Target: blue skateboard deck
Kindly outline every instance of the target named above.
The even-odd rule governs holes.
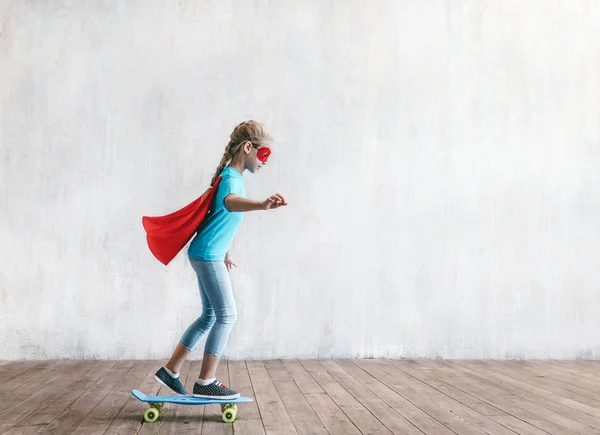
[[[222,417],[223,421],[228,422],[233,422],[237,414],[237,403],[247,403],[255,401],[251,398],[242,396],[234,399],[211,399],[195,397],[190,395],[179,395],[157,396],[147,395],[136,389],[131,392],[134,397],[142,402],[150,403],[151,407],[144,413],[144,420],[150,423],[157,420],[163,408],[164,403],[168,403],[188,405],[205,405],[216,404],[221,405]]]

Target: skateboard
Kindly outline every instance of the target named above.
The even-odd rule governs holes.
[[[212,399],[196,397],[189,395],[181,395],[157,396],[147,395],[134,388],[132,395],[139,400],[150,404],[150,408],[145,411],[144,416],[145,421],[151,423],[157,420],[163,408],[164,403],[168,403],[188,405],[206,405],[217,404],[221,405],[222,420],[229,424],[235,420],[237,413],[237,403],[246,403],[253,402],[252,398],[242,396],[234,399]]]

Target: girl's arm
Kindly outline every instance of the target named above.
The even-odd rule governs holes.
[[[239,196],[235,194],[229,194],[224,200],[225,205],[228,210],[232,212],[242,212],[274,209],[288,204],[280,194],[275,194],[263,201],[250,200]]]

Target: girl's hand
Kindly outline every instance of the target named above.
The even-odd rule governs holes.
[[[229,257],[229,253],[227,253],[224,260],[227,270],[229,271],[233,269],[233,267],[237,267],[237,265],[232,261],[230,255]]]
[[[262,209],[265,210],[274,209],[278,208],[282,206],[286,206],[288,205],[283,196],[279,194],[275,194],[268,198],[264,201],[262,203]]]

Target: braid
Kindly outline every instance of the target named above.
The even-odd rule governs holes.
[[[241,148],[242,142],[237,144],[231,139],[226,147],[220,163],[217,168],[213,177],[210,185],[213,186],[216,180],[221,173],[225,168],[229,162],[235,155],[240,148]]]
[[[221,160],[211,181],[211,186],[213,186],[216,181],[216,180],[221,173],[225,168],[227,164],[232,157],[231,152],[231,141],[226,148]]]

